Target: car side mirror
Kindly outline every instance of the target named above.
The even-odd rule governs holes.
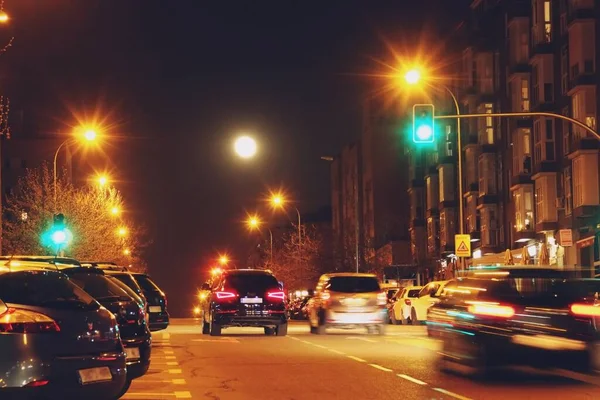
[[[201,287],[201,290],[210,290],[210,285],[207,283],[203,283]]]

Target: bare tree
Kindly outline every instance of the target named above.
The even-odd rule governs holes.
[[[53,191],[53,178],[49,166],[45,165],[37,169],[30,169],[20,180],[16,191],[8,197],[5,209],[4,230],[4,254],[54,254],[56,249],[45,247],[41,239],[42,234],[52,228],[54,212],[64,213],[67,226],[73,235],[72,241],[64,249],[65,254],[75,258],[104,261],[113,261],[123,265],[131,265],[144,270],[145,264],[141,258],[141,252],[148,243],[144,243],[145,232],[128,221],[112,213],[112,209],[123,209],[123,198],[116,188],[76,187],[67,181],[65,174],[58,180],[57,190],[58,208],[54,210]],[[119,228],[125,228],[125,234],[119,235]]]

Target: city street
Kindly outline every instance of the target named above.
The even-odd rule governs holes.
[[[560,398],[577,399],[596,399],[600,397],[600,380],[573,375],[569,379],[566,372],[555,371],[551,373],[523,370],[501,373],[491,381],[477,382],[460,375],[437,372],[436,366],[437,342],[428,338],[423,326],[389,326],[386,336],[366,335],[359,331],[333,331],[327,336],[310,335],[306,322],[292,322],[287,337],[265,337],[260,329],[240,328],[225,329],[222,337],[212,337],[201,334],[198,322],[192,319],[174,319],[168,330],[155,333],[151,368],[147,375],[135,381],[124,399],[268,399],[326,399],[341,398],[364,399],[500,399],[517,398],[540,399]]]

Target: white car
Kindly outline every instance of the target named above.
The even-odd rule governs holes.
[[[400,289],[393,299],[393,304],[390,311],[390,317],[391,323],[395,325],[400,324],[406,324],[411,323],[411,314],[412,302],[418,295],[422,287],[420,286],[411,286]]]
[[[413,324],[426,321],[427,319],[427,311],[431,306],[439,301],[439,297],[444,288],[450,281],[434,281],[429,283],[422,288],[417,297],[411,300],[411,306],[410,317]]]

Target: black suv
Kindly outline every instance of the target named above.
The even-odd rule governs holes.
[[[166,329],[169,324],[170,317],[167,310],[167,296],[154,282],[148,275],[140,273],[130,273],[134,278],[140,287],[147,302],[150,328],[151,331],[157,331]]]
[[[203,284],[203,289],[211,291],[204,307],[202,333],[214,336],[220,335],[223,328],[234,326],[241,327],[263,327],[266,335],[286,336],[287,332],[288,313],[286,295],[278,281],[271,272],[264,270],[246,270],[230,270],[223,272],[221,276],[213,282],[212,288],[207,284]]]
[[[597,298],[600,287],[600,281],[578,279],[568,272],[556,270],[512,268],[474,272],[471,276],[450,281],[445,287],[438,302],[429,309],[427,324],[430,334],[442,338],[442,367],[451,366],[451,362],[462,364],[472,368],[477,375],[485,375],[490,368],[517,364],[545,368],[565,368],[590,372],[600,369],[600,309]]]

